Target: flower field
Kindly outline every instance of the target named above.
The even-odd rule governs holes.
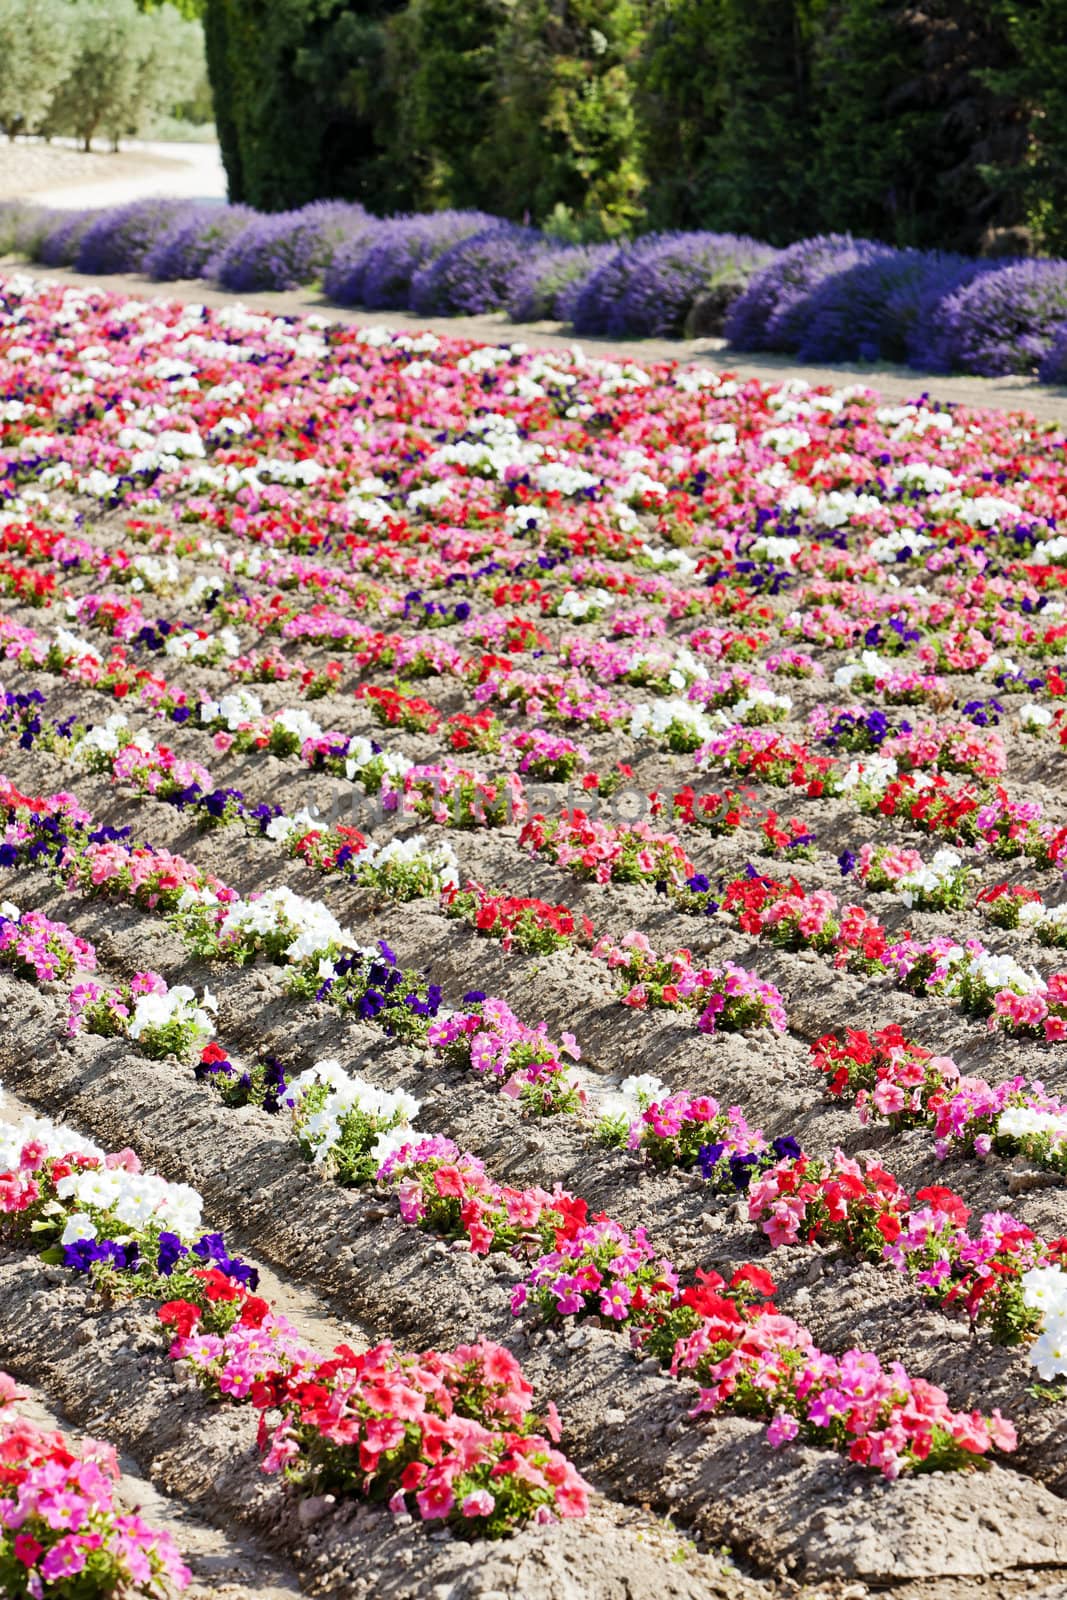
[[[745,383],[696,367],[608,360],[113,296],[10,276],[0,284],[0,997],[0,1593],[419,1596],[419,1600],[832,1596],[1058,1595],[1067,1579],[1067,792],[1067,436],[1020,415],[882,402],[871,390]],[[25,1383],[62,1412],[60,1432],[20,1417]],[[115,1486],[117,1448],[152,1497]]]

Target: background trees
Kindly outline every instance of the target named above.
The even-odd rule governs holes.
[[[0,0],[0,126],[12,138],[21,133],[75,136],[88,148],[92,138],[102,136],[117,144],[118,138],[143,132],[155,119],[183,111],[202,119],[210,115],[203,33],[198,23],[168,4],[147,15],[131,0]]]
[[[1067,250],[1067,0],[0,0],[0,130],[111,138],[143,130],[166,113],[205,117],[208,72],[231,198],[275,211],[321,197],[356,198],[376,212],[474,207],[584,242],[643,230],[701,229],[747,233],[780,245],[817,232],[849,232],[897,244],[974,251]]]

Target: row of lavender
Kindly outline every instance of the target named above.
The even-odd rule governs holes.
[[[0,248],[90,273],[141,272],[161,282],[204,277],[238,293],[321,284],[331,301],[377,309],[409,309],[426,316],[477,315],[504,310],[516,321],[560,320],[584,335],[644,337],[724,333],[736,349],[787,351],[806,361],[892,361],[935,372],[964,371],[989,376],[1034,372],[1046,383],[1067,383],[1067,263],[1062,261],[978,260],[936,252],[898,249],[844,235],[820,236],[778,252],[748,237],[710,233],[654,234],[623,245],[564,245],[536,231],[476,211],[452,211],[380,220],[348,202],[317,202],[295,211],[264,216],[246,208],[151,199],[101,211],[51,212],[10,205],[0,217]]]

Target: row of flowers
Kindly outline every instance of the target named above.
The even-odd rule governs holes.
[[[526,1521],[585,1515],[588,1488],[531,1411],[533,1391],[512,1355],[489,1341],[415,1357],[386,1343],[358,1354],[345,1345],[324,1359],[259,1295],[257,1269],[229,1254],[220,1233],[199,1234],[200,1196],[141,1168],[132,1150],[109,1155],[64,1127],[36,1117],[0,1128],[0,1226],[10,1243],[23,1247],[46,1244],[44,1255],[88,1276],[111,1301],[138,1297],[157,1302],[161,1324],[173,1334],[169,1356],[186,1364],[217,1399],[251,1402],[261,1414],[265,1472],[283,1472],[305,1492],[327,1489],[388,1501],[391,1511],[446,1521],[468,1536],[502,1535]],[[107,1481],[89,1473],[80,1498],[65,1491],[56,1475],[45,1498],[44,1522],[53,1528],[85,1527],[84,1540],[71,1539],[65,1567],[43,1577],[83,1574],[84,1594],[111,1593],[97,1549],[115,1565],[124,1560],[181,1578],[183,1571],[167,1541],[151,1534],[136,1518],[107,1527]],[[31,1569],[39,1554],[29,1533],[15,1558]],[[24,1510],[32,1518],[37,1483],[26,1478]],[[546,1424],[557,1441],[560,1425],[551,1405]],[[89,1497],[94,1490],[103,1500],[95,1519]]]

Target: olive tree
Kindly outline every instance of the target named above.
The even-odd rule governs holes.
[[[0,0],[0,125],[11,140],[19,133],[37,131],[47,113],[70,62],[69,0]]]

